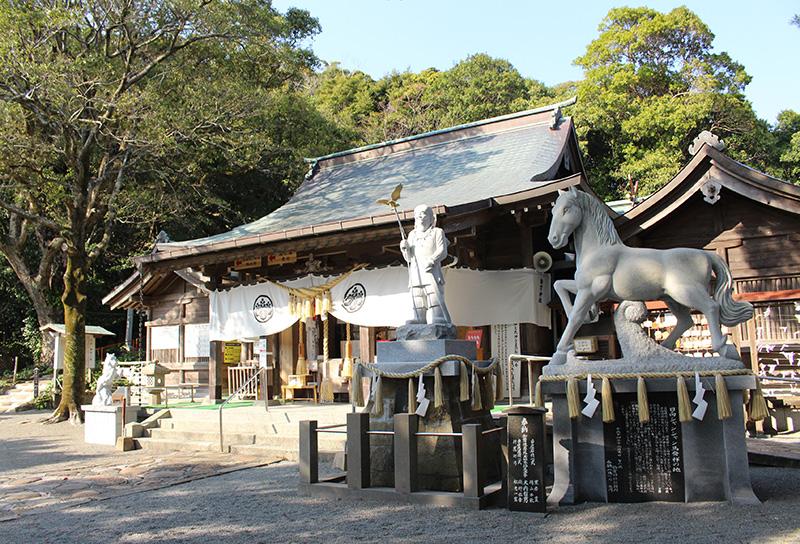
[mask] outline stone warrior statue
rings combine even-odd
[[[451,324],[450,316],[445,304],[444,293],[444,277],[440,263],[447,257],[448,241],[442,229],[435,226],[436,218],[432,209],[426,205],[419,205],[414,210],[415,226],[406,239],[402,240],[400,247],[403,256],[409,265],[409,287],[412,295],[415,317],[409,324]]]

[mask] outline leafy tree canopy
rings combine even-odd
[[[585,77],[578,85],[578,102],[574,111],[577,126],[586,154],[591,178],[599,193],[607,197],[624,196],[629,179],[638,182],[640,194],[649,194],[672,177],[688,159],[687,147],[701,130],[709,129],[725,139],[733,156],[761,166],[769,155],[762,139],[769,138],[769,127],[757,118],[743,92],[750,79],[743,66],[733,60],[725,53],[716,53],[712,49],[714,35],[696,15],[684,6],[664,14],[648,8],[617,8],[610,11],[599,27],[600,34],[575,62],[584,69]]]

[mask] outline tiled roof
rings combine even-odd
[[[573,128],[570,120],[564,117],[555,129],[551,127],[553,106],[402,140],[320,158],[315,164],[313,175],[302,184],[289,202],[263,218],[214,236],[182,242],[159,244],[160,250],[211,245],[251,236],[387,214],[388,209],[375,201],[387,197],[398,183],[404,184],[399,209],[410,210],[419,204],[451,207],[533,189],[548,184],[558,166]]]

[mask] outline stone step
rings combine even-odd
[[[207,442],[218,443],[219,437],[218,432],[186,431],[180,431],[162,428],[153,428],[148,431],[151,438],[162,439],[185,442]],[[224,442],[227,444],[254,444],[256,440],[255,434],[232,433],[224,432]]]
[[[219,452],[219,442],[197,441],[187,441],[157,438],[144,438],[135,438],[134,442],[136,449],[143,449],[154,452],[189,451],[210,451]]]

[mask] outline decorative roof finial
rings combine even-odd
[[[550,129],[553,130],[557,129],[563,116],[560,106],[557,106],[553,112],[551,118]]]
[[[693,142],[688,149],[689,153],[693,156],[697,154],[704,143],[720,151],[724,151],[726,148],[724,141],[708,130],[703,130],[693,141]]]

